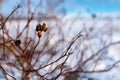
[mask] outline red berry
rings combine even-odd
[[[38,34],[39,39],[42,35],[42,32],[40,30],[38,33]]]

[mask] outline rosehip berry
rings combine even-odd
[[[38,37],[40,38],[42,36],[42,32],[40,31],[38,31]]]

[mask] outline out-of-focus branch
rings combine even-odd
[[[25,27],[23,29],[17,36],[18,39],[21,35],[22,35],[25,30],[26,29],[27,29],[31,21],[33,20],[34,16],[32,13],[29,19],[28,17],[27,23]]]
[[[6,72],[2,66],[0,64],[0,67],[6,80],[8,80],[6,73]]]
[[[67,50],[64,51],[62,56],[59,57],[59,58],[52,62],[48,64],[37,69],[35,70],[39,70],[53,64],[56,62],[57,62],[66,56],[70,55],[69,52],[69,51],[72,46],[76,41],[77,40],[82,36],[84,36],[80,33],[76,35],[72,40],[70,44],[67,49]],[[65,62],[67,59],[66,57]]]
[[[79,72],[88,73],[97,73],[110,71],[111,69],[115,68],[116,65],[120,63],[120,60],[118,60],[118,61],[114,63],[111,65],[109,65],[111,66],[105,69],[101,70],[88,71],[84,70],[83,70]]]
[[[18,5],[9,15],[5,20],[6,21],[3,21],[1,28],[2,29],[3,29],[5,25],[8,20],[19,7],[20,9],[20,5]]]
[[[120,41],[116,41],[118,42],[113,42],[107,45],[100,49],[94,54],[87,59],[83,62],[82,66],[84,66],[84,64],[85,64],[93,59],[98,55],[100,54],[100,52],[104,50],[104,49],[117,44],[120,44]]]

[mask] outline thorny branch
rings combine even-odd
[[[54,46],[55,46],[61,42],[64,43],[65,41],[64,31],[63,33],[62,30],[62,26],[61,28],[62,23],[61,20],[57,19],[58,21],[56,25],[60,29],[58,29],[61,34],[58,33],[58,36],[61,37],[61,40],[56,41],[52,47],[48,48],[45,47],[49,46],[49,45],[51,38],[46,38],[49,40],[42,39],[45,37],[44,35],[41,39],[42,34],[39,34],[39,40],[38,39],[36,44],[35,41],[36,43],[35,39],[31,39],[31,37],[29,41],[26,40],[29,38],[28,33],[29,35],[30,24],[31,22],[34,18],[36,13],[38,12],[43,0],[41,0],[37,7],[35,8],[33,13],[31,13],[32,11],[31,12],[30,0],[28,0],[28,15],[27,22],[23,29],[22,29],[20,33],[18,32],[16,36],[16,40],[13,39],[15,38],[12,38],[5,27],[7,26],[6,23],[15,12],[20,6],[19,4],[9,15],[5,20],[3,18],[1,21],[1,27],[0,29],[3,35],[0,41],[0,48],[2,45],[3,51],[3,52],[5,55],[4,57],[6,57],[5,59],[0,59],[0,61],[4,62],[5,64],[1,63],[0,64],[0,68],[6,80],[9,80],[8,76],[16,80],[19,78],[13,76],[17,71],[21,72],[21,79],[25,80],[29,80],[32,78],[31,75],[33,76],[33,75],[41,80],[57,80],[60,76],[64,75],[65,78],[67,73],[68,75],[70,72],[74,74],[75,73],[94,73],[105,72],[109,71],[114,68],[120,63],[120,60],[119,60],[111,65],[107,68],[102,70],[86,70],[84,67],[84,65],[88,63],[95,58],[99,58],[98,57],[104,49],[108,48],[111,46],[118,44],[120,44],[120,41],[115,42],[111,42],[110,44],[104,46],[96,52],[86,59],[84,59],[85,51],[87,51],[87,48],[86,48],[82,50],[81,51],[80,55],[76,54],[78,55],[76,63],[77,63],[74,67],[70,68],[64,68],[66,67],[65,65],[67,62],[69,58],[73,53],[70,52],[71,48],[76,45],[75,43],[80,37],[84,37],[81,33],[81,32],[74,37],[73,38],[67,47],[65,51],[60,51],[62,54],[56,60],[56,55],[60,52],[55,50],[54,51]],[[16,70],[9,74],[6,72],[8,72],[6,68],[2,66],[6,64],[9,69],[10,68],[14,67]],[[20,40],[25,40],[18,45],[15,45],[15,41],[20,38]],[[43,46],[39,47],[39,43],[43,43],[40,40],[43,40],[45,44]],[[45,63],[41,65],[42,61],[41,59],[45,56],[47,56],[43,62]],[[59,71],[56,76],[53,76],[53,73],[58,70],[60,70]],[[46,34],[47,37],[49,35],[55,35],[50,33],[54,31],[56,30],[54,30]],[[26,32],[25,38],[21,36],[23,35],[22,34],[26,31],[24,30],[28,30]],[[49,66],[53,66],[54,65],[56,66],[51,70],[50,68],[48,69]],[[53,51],[57,52],[54,54],[48,54]],[[45,69],[45,74],[41,73],[42,69],[44,71]],[[78,19],[77,17],[72,21],[74,22]],[[38,47],[43,50],[37,50],[37,46]],[[71,23],[70,26],[73,26],[73,23]],[[47,77],[49,74],[51,78]],[[69,30],[70,33],[73,30]],[[87,33],[87,37],[89,34],[91,33]],[[42,33],[41,29],[39,32]],[[78,47],[75,51],[79,49]],[[0,57],[3,57],[1,54]],[[46,63],[45,60],[48,60]],[[35,61],[33,64],[32,61]],[[63,50],[63,48],[59,50]],[[73,54],[77,53],[79,52],[76,52]],[[51,56],[49,59],[49,55]],[[54,60],[51,59],[55,58]],[[65,21],[64,25],[66,23]],[[61,43],[60,47],[62,45]],[[101,57],[100,55],[99,59]],[[0,50],[2,51],[1,48]],[[57,63],[59,64],[54,64]],[[45,29],[44,31],[46,31]],[[36,37],[35,35],[34,37]],[[80,42],[79,40],[78,42]],[[92,31],[91,32],[92,34]],[[5,37],[6,36],[8,37]],[[44,48],[41,48],[42,47]],[[46,49],[48,50],[45,50]],[[6,54],[5,53],[6,51]],[[61,61],[63,62],[60,62]]]

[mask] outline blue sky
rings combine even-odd
[[[96,12],[94,13],[99,12],[119,12],[120,10],[120,0],[66,0],[65,2],[67,10],[70,12],[73,12],[78,10],[86,12],[87,11],[92,12]]]
[[[84,12],[82,13],[87,12],[93,13],[108,12],[120,12],[120,0],[65,0],[64,4],[62,5],[66,8],[68,15],[69,13]],[[26,1],[24,0],[4,0],[3,4],[1,5],[0,3],[0,12],[2,12],[6,14],[10,11],[12,11],[15,6],[17,6],[17,4],[23,1]],[[39,0],[32,0],[32,2],[35,6],[37,4]]]

